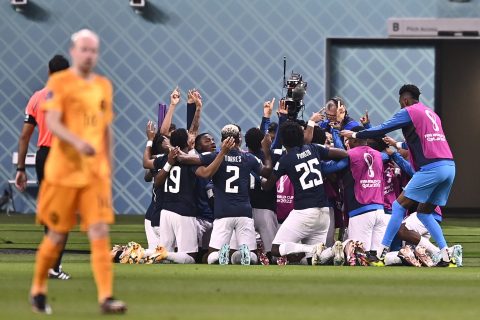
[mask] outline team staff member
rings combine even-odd
[[[48,226],[49,230],[37,250],[33,281],[30,293],[33,311],[50,314],[52,309],[46,303],[48,270],[56,261],[65,242],[67,234],[76,223],[77,211],[80,215],[82,230],[87,231],[90,242],[92,269],[98,292],[98,302],[103,313],[125,313],[126,304],[113,298],[113,271],[110,250],[109,226],[114,220],[111,193],[111,130],[110,125],[113,119],[112,100],[112,85],[108,79],[93,72],[98,57],[99,37],[90,30],[84,29],[72,35],[72,45],[70,49],[73,67],[52,76],[47,85],[48,91],[45,102],[41,107],[45,112],[46,123],[53,135],[51,150],[45,166],[45,179],[40,190],[37,217],[38,221]]]
[[[15,186],[21,192],[25,192],[27,185],[27,177],[25,169],[25,161],[29,142],[35,128],[37,125],[39,133],[37,145],[38,147],[35,164],[38,183],[40,185],[44,176],[44,165],[51,145],[52,135],[45,122],[44,113],[39,111],[40,104],[44,101],[48,91],[46,87],[33,94],[28,103],[26,109],[23,129],[19,139],[17,172],[15,182]],[[50,75],[68,68],[69,64],[68,60],[61,55],[55,55],[49,62],[48,66]],[[49,278],[53,278],[57,279],[66,280],[70,279],[70,275],[62,270],[61,263],[63,252],[63,248],[59,257],[53,268],[49,269],[48,274]],[[45,234],[49,229],[45,227]]]

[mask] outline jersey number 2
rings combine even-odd
[[[227,166],[226,168],[226,172],[229,173],[229,172],[233,172],[233,176],[227,179],[226,182],[225,192],[228,193],[238,193],[239,191],[239,187],[237,186],[232,186],[232,183],[237,180],[239,179],[239,167],[233,166]]]
[[[299,172],[303,171],[303,173],[299,179],[303,190],[304,190],[323,184],[322,176],[320,171],[313,166],[315,165],[319,165],[319,161],[315,158],[316,159],[311,159],[306,162],[302,163],[299,164],[295,166],[296,171]],[[306,180],[310,173],[314,174],[318,177],[307,182]]]

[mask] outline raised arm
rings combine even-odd
[[[313,138],[314,128],[317,124],[319,122],[323,119],[322,114],[319,112],[314,112],[309,120],[307,124],[307,127],[304,132],[304,144],[310,144]]]
[[[163,122],[160,129],[160,133],[165,136],[169,136],[169,128],[170,128],[175,110],[180,100],[180,91],[178,87],[178,85],[173,91],[170,96],[170,105],[166,114]]]
[[[277,114],[279,118],[278,125],[276,132],[274,142],[273,140],[271,148],[274,149],[281,149],[280,136],[280,131],[282,124],[286,122],[287,120],[287,116],[288,112],[287,108],[283,99],[279,100],[279,105],[278,109]]]
[[[265,101],[263,107],[263,115],[262,120],[260,126],[260,130],[265,133],[269,132],[268,131],[268,128],[270,124],[270,120],[273,109],[274,104],[275,102],[275,98],[271,98],[273,99],[270,101]]]
[[[268,177],[271,175],[272,171],[272,161],[270,148],[272,143],[271,138],[269,134],[265,134],[265,135],[261,143],[262,145],[262,150],[264,154],[264,162],[260,169],[260,175],[264,177]]]
[[[213,161],[207,167],[201,166],[195,172],[198,177],[209,179],[217,172],[220,166],[223,161],[225,156],[235,145],[235,140],[233,137],[229,137],[223,141],[221,151],[217,155]]]
[[[154,169],[154,159],[152,159],[152,155],[151,151],[155,134],[155,126],[153,122],[152,121],[148,121],[146,127],[147,143],[144,151],[143,158],[143,167],[146,169]]]
[[[201,113],[203,105],[202,100],[202,98],[199,92],[195,89],[194,90],[190,90],[188,94],[192,99],[195,104],[196,108],[196,110],[191,124],[189,130],[189,134],[195,137],[198,135]]]

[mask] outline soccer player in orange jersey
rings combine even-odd
[[[45,163],[51,145],[52,135],[48,129],[45,122],[44,113],[39,110],[41,105],[44,101],[49,90],[46,87],[34,93],[26,106],[24,123],[19,140],[18,151],[18,160],[16,173],[15,186],[21,192],[25,192],[27,185],[27,175],[25,169],[25,163],[29,142],[36,126],[38,128],[38,140],[37,144],[38,148],[36,155],[35,163],[38,185],[40,186],[43,180]],[[49,71],[49,75],[66,69],[70,66],[67,59],[61,55],[55,55],[49,62],[48,67]],[[54,265],[48,272],[49,278],[55,279],[66,280],[70,279],[70,275],[63,271],[61,264],[63,249]],[[45,234],[49,231],[45,226]]]
[[[126,304],[112,297],[113,277],[112,262],[110,254],[109,224],[113,223],[114,219],[111,201],[111,137],[110,125],[113,119],[112,100],[112,86],[109,80],[93,72],[98,57],[99,39],[95,33],[86,28],[72,35],[70,53],[73,67],[52,75],[47,84],[48,92],[45,103],[40,107],[45,113],[46,123],[53,135],[52,145],[45,167],[45,176],[39,194],[37,220],[48,226],[49,232],[43,239],[37,251],[33,281],[30,293],[33,310],[42,313],[51,313],[51,309],[46,302],[48,269],[54,264],[59,255],[68,233],[76,223],[78,213],[81,220],[81,229],[87,231],[91,247],[91,262],[98,293],[98,302],[103,313],[125,313]]]

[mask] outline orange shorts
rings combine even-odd
[[[82,231],[87,231],[89,226],[94,224],[101,223],[113,224],[114,220],[114,215],[112,206],[111,183],[107,182],[96,181],[92,184],[82,188],[69,187],[54,185],[44,181],[41,186],[38,198],[37,218],[37,222],[45,225],[54,231],[61,233],[68,233],[77,223],[77,217],[80,216]]]

